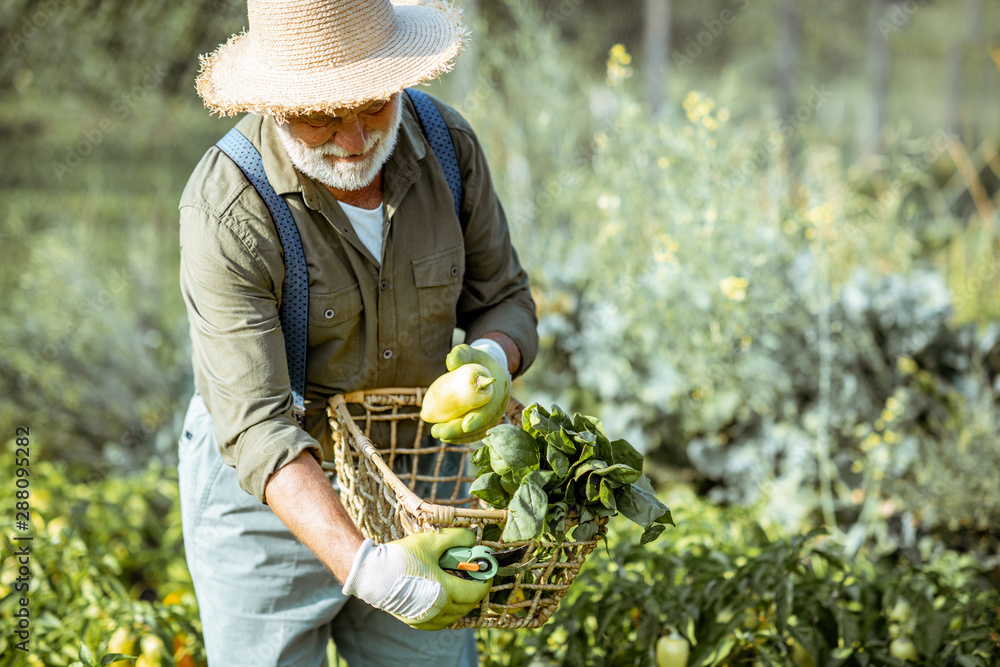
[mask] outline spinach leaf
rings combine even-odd
[[[598,531],[598,524],[594,521],[588,521],[579,523],[572,534],[575,541],[588,541],[594,538]]]
[[[519,481],[514,478],[513,472],[508,472],[501,476],[500,477],[500,484],[504,491],[509,495],[515,493],[520,485]]]
[[[674,525],[669,509],[659,501],[653,493],[639,484],[632,484],[616,490],[615,495],[618,511],[637,524],[648,530],[655,523]]]
[[[548,496],[545,492],[537,471],[527,474],[522,481],[520,486],[511,498],[508,508],[508,519],[502,535],[503,539],[508,542],[522,541],[535,539],[541,534],[544,524],[544,520],[548,507]]]
[[[640,538],[640,545],[644,545],[656,539],[665,529],[665,525],[661,524],[654,524],[645,529]]]
[[[571,520],[576,523],[572,538],[581,541],[592,539],[599,531],[599,520],[620,513],[644,528],[640,544],[646,544],[663,532],[666,524],[673,524],[669,509],[660,501],[642,472],[643,455],[624,439],[610,441],[598,419],[577,413],[571,418],[555,404],[548,411],[535,403],[523,410],[521,426],[503,425],[491,429],[484,440],[485,446],[472,454],[472,463],[479,467],[479,474],[471,492],[493,506],[508,508],[508,520],[502,534],[506,541],[536,539],[542,532],[556,540],[564,540]]]
[[[610,450],[611,454],[607,459],[613,463],[621,463],[637,471],[642,471],[643,457],[630,443],[623,439],[619,439],[610,443]]]
[[[557,477],[561,480],[566,478],[569,474],[570,466],[570,460],[566,453],[548,442],[546,449],[546,458],[551,469],[555,472]]]
[[[469,490],[469,493],[478,497],[492,506],[498,508],[502,508],[506,507],[509,501],[510,497],[509,493],[502,487],[500,476],[493,472],[489,472],[480,476],[474,481]]]
[[[628,465],[621,463],[617,463],[601,469],[596,470],[592,473],[614,480],[620,484],[630,484],[637,481],[642,475],[640,469],[636,469]]]
[[[491,468],[489,458],[489,448],[484,445],[474,450],[471,455],[472,464],[478,467],[480,471],[479,474],[484,474],[491,471]]]
[[[512,472],[515,479],[519,481],[529,472],[539,468],[540,460],[539,447],[534,438],[522,429],[512,424],[501,424],[489,430],[483,444],[489,449],[489,459],[493,471],[502,476]]]

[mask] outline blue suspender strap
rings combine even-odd
[[[267,179],[260,153],[244,135],[234,128],[215,144],[219,149],[233,160],[260,195],[270,213],[277,231],[283,252],[285,272],[279,310],[279,316],[283,333],[293,401],[293,411],[299,424],[303,425],[305,409],[304,400],[306,369],[308,305],[308,273],[299,233],[287,203],[278,195]]]
[[[463,197],[463,183],[456,152],[448,129],[441,114],[427,95],[415,89],[405,89],[414,106],[426,137],[443,171],[447,183],[453,197],[457,219],[462,220],[461,212]]]

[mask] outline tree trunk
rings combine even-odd
[[[780,123],[795,122],[796,104],[795,87],[800,57],[801,31],[801,18],[798,0],[782,0],[779,17],[782,35],[782,40],[777,63],[778,83],[778,106]],[[800,132],[796,131],[787,137],[785,148],[781,156],[788,178],[789,196],[793,201],[797,198],[799,178],[801,172],[800,157],[800,148],[802,144]]]
[[[965,24],[962,34],[958,36],[949,48],[945,70],[946,120],[950,132],[958,136],[960,140],[968,146],[974,142],[974,137],[969,136],[973,130],[971,126],[967,128],[963,120],[963,82],[962,69],[967,45],[976,39],[979,33],[979,24],[981,13],[981,0],[965,0],[964,6]]]
[[[478,36],[473,32],[472,38],[468,40],[465,47],[455,61],[455,76],[458,93],[456,99],[463,100],[473,92],[476,82],[479,60],[476,45],[483,36]],[[463,23],[472,31],[477,30],[480,13],[480,0],[462,0],[461,5],[463,12]]]
[[[652,113],[656,114],[662,106],[665,96],[664,92],[668,79],[667,55],[670,47],[670,31],[672,0],[645,0],[644,51],[645,57],[646,99]]]
[[[885,16],[890,3],[886,0],[870,0],[870,5],[868,46],[870,95],[871,103],[867,134],[869,142],[866,148],[862,151],[862,155],[881,154],[885,149],[883,130],[888,118],[890,52],[888,38],[879,27],[879,23]]]
[[[778,72],[779,118],[785,119],[795,112],[795,86],[800,54],[801,32],[801,24],[798,0],[783,0],[780,15],[783,39],[779,57]]]

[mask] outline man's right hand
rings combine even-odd
[[[349,575],[343,585],[344,592],[355,596],[374,606],[390,613],[411,626],[425,630],[440,630],[458,620],[475,607],[489,592],[492,580],[483,582],[463,579],[447,573],[437,563],[445,551],[453,547],[469,547],[475,545],[475,533],[463,528],[446,528],[437,533],[417,533],[395,541],[378,545],[368,538],[358,550]]]
[[[454,347],[446,358],[447,371],[453,371],[463,365],[470,363],[477,363],[487,368],[495,381],[492,397],[487,403],[462,416],[447,422],[433,424],[431,432],[433,436],[443,441],[454,444],[470,444],[482,439],[491,428],[501,421],[507,408],[511,392],[511,376],[506,366],[490,353],[466,344],[461,344]]]

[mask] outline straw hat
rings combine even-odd
[[[327,112],[355,106],[371,100],[386,99],[402,89],[436,77],[450,69],[453,60],[466,41],[467,29],[460,23],[461,11],[442,0],[426,0],[418,4],[413,0],[248,0],[249,31],[233,36],[210,55],[201,57],[201,70],[195,84],[199,94],[212,111],[229,116],[244,112],[278,116],[279,121],[290,115]]]

